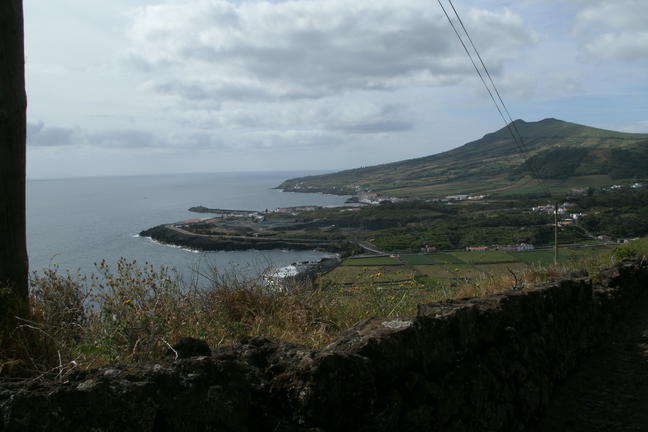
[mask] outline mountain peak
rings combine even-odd
[[[512,138],[509,125],[455,149],[434,155],[336,173],[289,180],[282,184],[282,188],[288,190],[331,191],[342,190],[352,193],[358,188],[373,190],[386,195],[434,197],[449,193],[490,193],[501,189],[512,190],[529,188],[521,179],[519,184],[510,176],[515,173],[528,179],[534,173],[527,172],[525,162],[533,158],[537,163],[533,167],[548,165],[548,160],[556,170],[552,178],[574,177],[587,186],[588,176],[623,173],[634,176],[647,171],[643,162],[648,151],[648,134],[631,134],[595,128],[552,118],[546,118],[542,120],[529,122],[521,119],[514,120],[515,132],[523,137],[523,145]],[[640,166],[633,166],[636,161]]]

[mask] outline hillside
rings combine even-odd
[[[431,197],[462,193],[512,194],[545,191],[562,191],[577,187],[599,186],[626,178],[648,178],[648,134],[632,134],[599,129],[554,119],[547,119],[536,122],[515,121],[515,126],[523,138],[526,152],[521,153],[505,127],[482,138],[446,152],[424,157],[323,175],[304,177],[287,180],[278,187],[287,191],[351,194],[360,189],[372,190],[384,195],[404,197]]]

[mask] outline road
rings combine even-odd
[[[368,242],[359,242],[358,245],[359,246],[369,252],[379,255],[389,255],[389,253],[385,251],[381,250],[374,245]]]
[[[644,297],[626,317],[615,340],[592,355],[579,371],[565,382],[552,399],[551,405],[545,417],[532,431],[543,432],[648,431],[648,295]]]

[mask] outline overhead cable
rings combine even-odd
[[[523,138],[516,125],[489,71],[472,39],[452,0],[448,0],[449,3],[453,10],[456,17],[468,39],[482,66],[503,108],[507,115],[508,119],[514,128],[521,145],[526,153],[528,150],[524,142]]]
[[[451,0],[448,1],[459,23],[478,59],[482,67],[484,72],[481,71],[467,45],[441,0],[437,0],[438,3],[471,62],[481,81],[488,93],[498,112],[504,123],[506,128],[519,152],[522,154],[528,153],[528,149],[521,134],[508,109],[486,65],[457,10]],[[544,183],[542,176],[535,167],[533,163],[530,163],[529,168],[542,185]],[[486,75],[491,85],[490,87],[483,75]]]

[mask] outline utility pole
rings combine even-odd
[[[558,207],[558,202],[555,202],[554,221],[554,264],[558,264]]]

